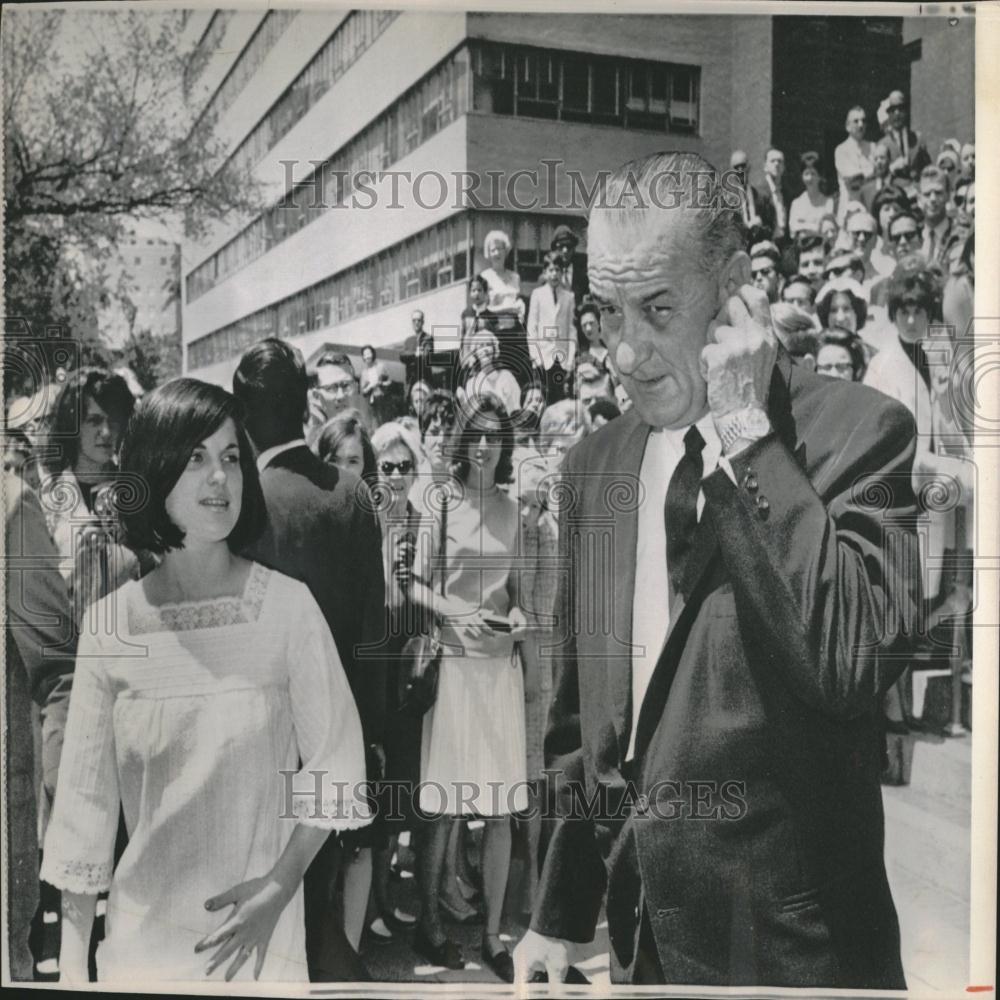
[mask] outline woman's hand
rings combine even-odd
[[[521,608],[515,605],[511,609],[507,617],[511,625],[511,629],[510,634],[514,640],[523,640],[528,634],[530,627],[527,619]]]
[[[416,550],[416,541],[409,532],[408,533],[397,540],[392,561],[392,575],[400,589],[405,592],[409,590],[413,581],[413,568]]]
[[[450,598],[439,605],[442,623],[467,632],[471,638],[479,638],[496,632],[486,622],[491,615],[473,604],[454,598]]]
[[[195,947],[195,953],[217,948],[206,969],[206,976],[210,975],[229,958],[233,959],[225,974],[226,981],[230,981],[255,950],[254,978],[259,979],[273,931],[280,916],[295,893],[272,874],[264,877],[249,880],[205,901],[205,908],[212,912],[232,904],[233,910],[217,930],[204,938]]]

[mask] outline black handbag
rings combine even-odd
[[[419,719],[429,710],[436,700],[443,647],[440,620],[436,614],[425,632],[408,640],[403,647],[404,675],[401,679],[398,712]],[[439,548],[440,588],[441,596],[445,595],[445,573],[447,545],[447,497],[442,505],[441,532]]]

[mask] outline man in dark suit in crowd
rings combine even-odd
[[[560,225],[554,232],[549,249],[559,255],[563,266],[562,284],[573,293],[575,301],[578,305],[584,302],[589,293],[589,284],[587,274],[587,255],[576,252],[580,240],[568,225]]]
[[[740,212],[746,228],[761,239],[772,239],[775,221],[773,205],[757,188],[750,183],[750,168],[748,154],[743,150],[736,150],[731,154],[730,169],[736,173],[741,194]]]
[[[635,407],[570,450],[562,467],[556,690],[546,738],[546,766],[555,772],[559,810],[530,927],[514,955],[519,978],[545,968],[551,981],[566,974],[571,942],[591,941],[605,889],[614,982],[881,989],[904,988],[898,924],[884,865],[879,698],[906,665],[918,594],[914,499],[910,478],[915,430],[909,411],[875,391],[822,378],[792,364],[773,335],[766,295],[752,286],[739,212],[718,197],[716,169],[693,153],[662,153],[619,168],[608,185],[609,206],[632,176],[641,192],[672,171],[690,179],[699,199],[671,209],[594,208],[588,230],[591,290],[602,312],[602,334]]]
[[[371,492],[359,479],[319,460],[306,445],[302,432],[307,408],[307,377],[300,352],[283,341],[271,337],[244,353],[234,376],[234,392],[246,409],[247,429],[258,452],[258,466],[268,514],[268,528],[247,556],[307,584],[329,624],[356,701],[370,761],[381,752],[385,694],[384,672],[380,660],[363,656],[365,647],[374,648],[383,633],[384,589],[380,536]],[[331,895],[337,868],[337,837],[330,837],[306,873],[304,884],[307,956],[311,981],[346,981],[369,978],[335,918]]]
[[[905,167],[911,179],[916,180],[925,166],[932,162],[921,134],[909,127],[907,103],[903,91],[893,90],[887,100],[887,118],[882,141],[888,148],[890,156],[890,171],[898,166]]]
[[[30,926],[39,897],[37,813],[31,701],[42,707],[42,792],[51,802],[54,797],[76,652],[76,637],[69,593],[59,569],[61,558],[53,542],[37,495],[17,474],[5,470],[3,483],[5,514],[4,570],[6,606],[6,780],[8,836],[6,902],[10,971],[11,979],[33,981],[34,965],[28,945]]]
[[[771,227],[773,241],[782,249],[789,243],[788,216],[791,199],[786,187],[785,176],[785,158],[782,150],[772,147],[767,150],[764,165],[764,183],[760,186],[758,202],[762,205],[762,216]]]

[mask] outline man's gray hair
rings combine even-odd
[[[699,243],[701,268],[707,272],[715,272],[736,253],[746,249],[747,237],[741,209],[739,177],[733,170],[724,174],[697,153],[668,151],[657,153],[626,163],[611,173],[605,189],[605,196],[594,207],[613,224],[622,226],[642,224],[649,221],[651,213],[680,213]]]

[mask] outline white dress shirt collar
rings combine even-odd
[[[258,472],[263,472],[270,462],[279,455],[287,451],[300,446],[306,446],[306,442],[304,438],[298,438],[266,449],[258,455],[257,462]]]

